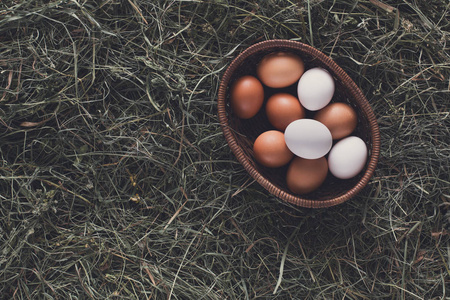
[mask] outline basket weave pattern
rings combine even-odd
[[[237,159],[254,179],[270,193],[283,200],[301,207],[318,208],[334,206],[344,202],[353,197],[367,185],[374,172],[378,160],[380,149],[380,137],[377,121],[369,103],[361,91],[349,76],[330,58],[315,48],[299,42],[284,40],[270,40],[255,44],[244,51],[233,60],[222,77],[218,94],[218,115],[220,124],[226,140]],[[344,102],[350,105],[356,110],[358,117],[358,126],[353,135],[359,136],[366,142],[369,152],[369,157],[365,167],[361,174],[351,179],[341,180],[329,175],[323,185],[317,190],[309,194],[303,195],[292,194],[286,186],[285,179],[286,167],[274,169],[263,167],[254,160],[252,151],[253,143],[257,136],[267,130],[274,129],[269,123],[263,108],[253,119],[241,120],[235,116],[229,104],[229,90],[232,83],[243,75],[256,75],[256,65],[265,55],[276,51],[290,51],[300,56],[304,61],[306,70],[313,67],[321,67],[329,71],[335,80],[336,88],[332,102]],[[274,90],[265,87],[265,101]],[[291,87],[291,93],[296,94],[295,87]]]

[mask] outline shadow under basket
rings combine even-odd
[[[379,157],[380,143],[379,128],[374,114],[367,100],[361,91],[349,76],[330,58],[318,50],[310,46],[299,42],[286,40],[269,40],[252,45],[246,49],[233,60],[223,75],[220,85],[218,96],[218,117],[226,140],[237,159],[254,179],[271,194],[285,201],[301,207],[316,208],[328,207],[340,204],[353,197],[366,186],[373,174]],[[274,129],[267,119],[264,107],[267,100],[273,93],[284,91],[296,95],[296,84],[284,89],[272,89],[264,87],[265,98],[263,107],[255,117],[246,120],[240,119],[233,113],[230,104],[230,88],[234,81],[245,75],[251,75],[256,77],[256,67],[260,60],[267,54],[278,51],[291,52],[301,57],[305,65],[305,70],[315,67],[320,67],[328,70],[335,80],[335,92],[331,102],[343,102],[352,106],[356,111],[358,118],[358,124],[356,130],[351,134],[361,138],[366,143],[368,150],[368,159],[364,168],[358,175],[350,179],[343,180],[335,177],[329,173],[324,183],[316,190],[308,194],[294,194],[288,189],[285,178],[287,166],[279,168],[267,168],[255,161],[253,154],[253,143],[258,136],[265,131]]]

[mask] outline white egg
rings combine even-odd
[[[328,156],[328,163],[330,172],[336,177],[342,179],[348,179],[357,175],[364,167],[367,160],[368,151],[365,142],[361,138],[354,136],[349,136],[336,143],[332,148]]]
[[[321,109],[327,105],[331,100],[334,94],[335,90],[335,83],[332,77],[329,72],[321,68],[318,67],[307,70],[301,77],[298,83],[297,88],[298,97],[300,102],[305,108],[309,110],[314,111]]]
[[[332,144],[332,137],[330,131],[324,124],[312,119],[300,119],[290,123],[285,130],[285,141],[288,148],[297,156],[307,159],[317,159],[327,154],[331,148]]]

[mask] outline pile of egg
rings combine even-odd
[[[352,134],[357,126],[357,115],[353,108],[344,102],[331,102],[335,91],[335,82],[329,72],[322,68],[317,67],[306,70],[303,60],[296,54],[288,52],[275,52],[265,56],[256,66],[256,76],[246,75],[239,78],[232,84],[230,101],[232,110],[238,118],[249,119],[254,117],[264,105],[266,114],[269,121],[275,129],[263,132],[255,140],[253,146],[253,153],[255,160],[264,166],[272,168],[279,168],[287,165],[286,183],[290,191],[297,194],[308,194],[321,186],[330,172],[335,177],[341,179],[349,179],[360,173],[364,167],[367,159],[368,151],[365,142],[360,138]],[[264,85],[275,91],[264,104]],[[297,84],[297,95],[292,95],[286,88]],[[307,113],[313,117],[306,117]]]

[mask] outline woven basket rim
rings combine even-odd
[[[378,125],[375,115],[368,101],[362,92],[352,79],[347,75],[345,71],[330,58],[320,51],[306,44],[296,41],[277,39],[259,42],[249,47],[237,56],[230,64],[223,75],[219,86],[217,107],[219,120],[220,125],[226,140],[233,153],[249,174],[263,187],[270,193],[280,199],[287,202],[301,207],[316,208],[321,208],[334,206],[342,203],[353,197],[358,193],[367,185],[375,170],[378,161],[380,150],[380,137]],[[362,177],[354,186],[342,195],[330,199],[320,200],[305,199],[298,195],[283,191],[268,180],[257,170],[253,166],[244,154],[243,150],[233,137],[227,116],[226,109],[226,94],[230,79],[234,72],[245,59],[258,52],[271,49],[274,48],[280,48],[298,50],[309,54],[323,63],[333,72],[335,76],[348,90],[362,111],[369,122],[370,134],[372,143],[367,168]]]

